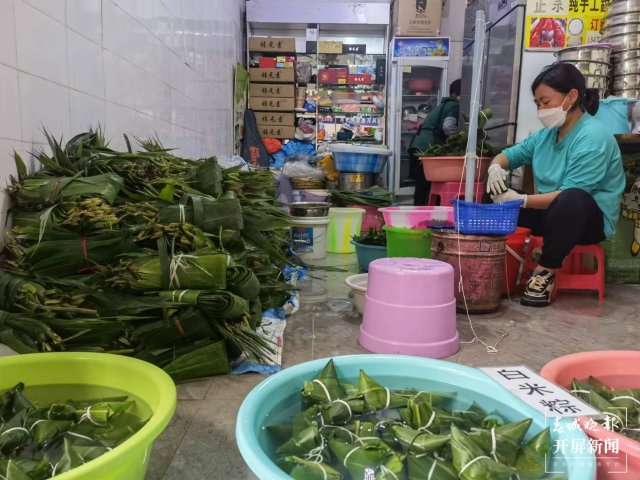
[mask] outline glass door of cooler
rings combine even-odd
[[[392,133],[394,140],[395,159],[393,184],[395,194],[399,196],[406,196],[413,195],[415,181],[410,178],[410,162],[408,149],[412,140],[427,114],[438,105],[444,95],[448,94],[447,73],[447,62],[442,60],[406,59],[397,59],[396,72],[394,86],[396,108]]]

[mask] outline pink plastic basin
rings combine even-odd
[[[615,389],[623,389],[640,388],[640,351],[610,350],[577,353],[560,357],[546,364],[540,372],[543,377],[557,384],[566,388],[570,386],[573,379],[585,380],[590,376],[596,377],[607,385]],[[598,466],[597,480],[640,480],[640,443],[620,434],[606,429],[600,426],[588,429],[584,428],[589,418],[581,417],[577,419],[588,436],[597,440],[603,453],[605,441],[611,445],[617,443],[619,452],[616,454],[611,452],[596,454]]]
[[[466,177],[466,173],[465,156],[460,157],[420,157],[426,179],[433,182],[457,182],[464,181]],[[479,157],[476,161],[475,174],[476,182],[482,182],[486,176],[492,157]]]
[[[456,326],[456,304],[454,295],[453,268],[446,263],[427,259],[395,257],[375,260],[369,266],[368,288],[365,297],[365,309],[358,342],[365,348],[376,353],[394,353],[435,358],[441,358],[451,355],[459,349],[459,338]]]
[[[394,227],[418,229],[426,229],[432,221],[454,223],[454,214],[453,207],[449,206],[394,206],[381,208],[378,210],[382,213],[386,225]]]
[[[421,258],[395,257],[375,260],[369,264],[368,294],[371,298],[384,303],[412,307],[427,307],[449,303],[454,297],[454,272],[452,266],[444,262]]]

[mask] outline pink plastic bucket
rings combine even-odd
[[[440,223],[447,223],[454,224],[454,211],[452,206],[394,206],[381,208],[378,210],[383,214],[384,220],[386,225],[394,227],[418,229],[426,229],[431,224],[435,222]]]
[[[359,337],[359,343],[365,348],[376,353],[394,353],[436,358],[442,358],[453,354],[459,349],[459,339],[456,327],[456,302],[453,294],[454,286],[453,267],[442,262],[425,259],[396,257],[376,260],[369,265],[368,289],[365,298],[365,311]]]
[[[378,212],[378,208],[373,206],[355,205],[347,205],[347,207],[352,208],[360,208],[365,210],[362,220],[361,232],[368,232],[372,228],[378,231],[380,231],[382,227],[381,217],[380,217]]]
[[[568,355],[557,358],[546,364],[541,371],[541,376],[565,388],[570,387],[573,379],[585,380],[590,376],[594,376],[616,390],[623,389],[640,388],[640,351],[610,350],[612,351],[599,351],[585,352]],[[585,428],[589,419],[581,416],[578,420],[585,433],[590,437],[597,440],[601,448],[601,452],[605,451],[603,446],[605,442],[618,446],[618,453],[611,452],[596,454],[598,465],[597,480],[640,480],[640,443],[618,433],[606,429],[600,426],[592,428]]]

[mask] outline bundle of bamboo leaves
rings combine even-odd
[[[229,372],[229,362],[243,354],[262,362],[268,359],[275,348],[257,332],[263,310],[283,305],[291,289],[280,270],[291,258],[287,255],[289,220],[276,203],[274,179],[270,171],[222,170],[214,157],[201,160],[182,159],[161,145],[159,139],[137,139],[137,146],[126,136],[127,151],[111,150],[100,130],[78,134],[64,145],[45,132],[50,150],[33,153],[42,168],[30,174],[22,158],[15,153],[17,173],[9,189],[13,199],[13,224],[5,234],[6,254],[0,265],[0,340],[21,354],[39,351],[95,351],[130,355],[156,364],[178,380]]]

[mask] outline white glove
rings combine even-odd
[[[511,189],[507,189],[504,193],[497,195],[491,195],[491,199],[492,199],[494,203],[502,203],[510,201],[519,200],[523,200],[523,203],[521,204],[521,208],[526,208],[527,204],[528,197],[526,194],[522,194],[518,193]]]
[[[502,168],[499,164],[496,163],[491,165],[488,170],[487,193],[495,195],[499,195],[507,190],[507,186],[505,182],[508,172]]]

